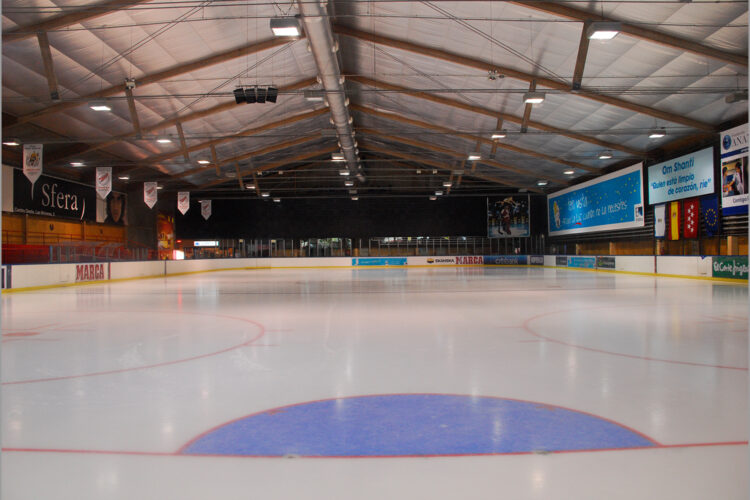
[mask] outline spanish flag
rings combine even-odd
[[[679,240],[680,236],[680,201],[674,201],[670,203],[670,219],[669,240]]]

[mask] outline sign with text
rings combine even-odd
[[[13,170],[13,208],[14,212],[72,218],[89,221],[96,221],[96,193],[92,187],[43,175],[32,185],[21,170]]]
[[[548,196],[548,226],[550,236],[640,227],[644,226],[643,181],[642,163],[635,165],[581,184],[559,191]]]
[[[714,193],[714,163],[713,148],[707,148],[702,150],[667,161],[653,165],[648,168],[648,196],[649,204],[656,204],[691,197],[695,197]]]
[[[750,198],[747,185],[748,161],[748,124],[724,131],[720,134],[721,140],[721,173],[722,195],[722,210],[725,215],[748,213],[748,202]]]
[[[738,279],[748,279],[748,256],[733,256],[727,257],[713,256],[713,263],[712,276],[714,277]]]

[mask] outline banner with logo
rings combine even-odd
[[[157,182],[144,182],[144,202],[149,208],[153,208],[157,201]]]
[[[527,255],[500,255],[498,256],[484,256],[482,257],[484,265],[528,265],[528,259]]]
[[[201,207],[201,214],[205,220],[209,220],[208,219],[212,214],[212,207],[211,200],[202,200],[200,201]]]
[[[655,238],[664,238],[666,231],[666,204],[661,204],[654,207],[654,215],[655,219],[654,228],[654,232]]]
[[[683,233],[685,238],[698,238],[699,218],[699,200],[695,198],[689,200],[685,200],[683,205],[684,213],[684,224]]]
[[[25,144],[23,148],[23,172],[26,177],[31,183],[32,199],[34,185],[41,175],[43,167],[43,144]]]
[[[712,276],[715,277],[739,279],[748,279],[748,256],[730,256],[726,257],[714,256],[712,263],[713,263]]]
[[[488,238],[526,237],[530,237],[530,210],[529,195],[519,196],[495,197],[487,198],[487,216]]]
[[[96,191],[101,199],[106,199],[107,195],[111,192],[112,186],[112,167],[96,167]]]
[[[653,165],[648,168],[648,196],[649,204],[656,204],[714,193],[714,148],[707,148],[696,152]]]
[[[549,195],[547,199],[549,232],[550,236],[640,227],[644,226],[643,179],[642,163],[624,169]]]
[[[722,210],[724,214],[729,215],[748,213],[748,201],[750,197],[747,184],[748,164],[748,125],[747,124],[721,132],[721,172],[722,194]]]
[[[184,216],[190,207],[190,192],[178,192],[177,199],[177,207],[181,214]]]
[[[96,221],[96,193],[94,187],[43,175],[41,175],[36,183],[31,184],[22,170],[14,169],[13,174],[13,212],[71,218],[88,221]]]

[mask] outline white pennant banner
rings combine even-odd
[[[204,219],[206,220],[210,217],[212,213],[212,209],[211,200],[201,200],[201,213]]]
[[[157,182],[144,182],[144,202],[149,208],[153,208],[153,207],[157,201]]]
[[[178,192],[177,201],[177,206],[180,213],[184,215],[189,210],[190,204],[190,192]]]
[[[43,159],[42,154],[43,144],[25,144],[23,151],[23,173],[31,183],[31,194],[33,200],[33,192],[34,184],[42,174],[42,169]]]
[[[655,234],[653,235],[657,238],[664,238],[666,229],[666,204],[661,204],[654,207],[654,215],[655,219],[654,228]]]
[[[112,167],[96,167],[96,191],[100,198],[105,199],[111,191],[112,187]]]

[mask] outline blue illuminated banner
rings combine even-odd
[[[714,155],[713,148],[707,148],[696,152],[653,165],[648,168],[648,196],[649,204],[658,204],[690,197],[696,197],[714,193]]]
[[[564,190],[559,191],[548,196],[548,227],[550,236],[640,227],[644,226],[643,179],[642,163],[635,165]]]

